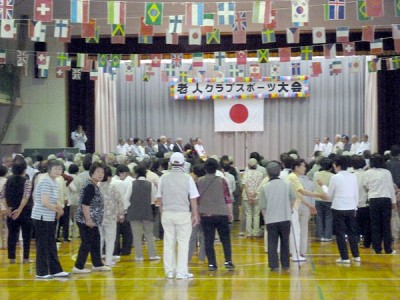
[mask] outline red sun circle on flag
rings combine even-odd
[[[196,32],[192,34],[192,38],[195,39],[197,39],[199,36],[197,32]]]
[[[4,30],[7,32],[11,31],[11,26],[8,24],[4,26]]]
[[[248,110],[245,105],[241,104],[236,104],[232,106],[229,112],[229,115],[232,121],[239,124],[244,123],[248,118],[249,114]]]
[[[316,33],[316,37],[321,38],[322,36],[322,32],[321,31],[317,31]]]

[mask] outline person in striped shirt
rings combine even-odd
[[[64,213],[63,208],[58,202],[58,185],[55,179],[62,174],[63,166],[63,162],[58,160],[52,160],[48,162],[48,173],[35,189],[34,194],[34,205],[32,211],[32,217],[35,228],[36,236],[36,250],[37,254],[36,259],[36,279],[51,279],[54,277],[68,277],[71,273],[64,272],[58,258],[55,236],[55,225],[56,215],[60,216]]]

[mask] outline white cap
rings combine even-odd
[[[185,159],[184,158],[183,154],[179,152],[176,152],[172,154],[170,158],[170,163],[173,165],[180,165],[184,164]]]

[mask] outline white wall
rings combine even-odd
[[[50,62],[50,66],[48,79],[38,79],[34,78],[34,57],[29,55],[28,76],[21,76],[21,91],[22,107],[16,109],[16,114],[9,128],[3,143],[8,144],[21,144],[22,148],[65,147],[67,144],[67,95],[65,79],[55,79],[55,60],[56,52],[64,51],[64,44],[56,42],[55,38],[47,37],[47,51],[52,53],[52,59]],[[7,63],[15,63],[15,54],[7,58]],[[27,41],[27,50],[33,50],[33,42]]]

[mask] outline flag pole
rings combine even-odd
[[[245,131],[244,134],[245,139],[244,142],[244,147],[245,149],[244,154],[245,158],[244,156],[245,168],[247,165],[248,155],[248,151],[247,136],[247,131]]]

